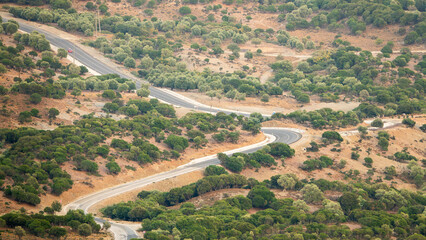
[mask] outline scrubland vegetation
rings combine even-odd
[[[420,220],[423,214],[424,204],[424,195],[404,190],[399,191],[382,184],[371,184],[363,182],[355,182],[347,184],[337,181],[299,179],[293,174],[278,175],[262,182],[239,175],[222,174],[207,176],[195,183],[179,188],[172,189],[168,192],[148,191],[143,191],[138,194],[139,200],[132,202],[120,203],[101,209],[104,215],[113,218],[135,221],[142,221],[142,228],[145,232],[145,239],[177,238],[228,238],[233,237],[241,239],[263,238],[282,239],[320,239],[324,238],[343,239],[368,239],[372,237],[382,238],[421,239],[424,234],[422,230],[423,224]],[[226,188],[242,188],[249,189],[247,196],[237,196],[218,201],[211,206],[197,208],[190,202],[180,204],[179,208],[171,209],[165,207],[183,202],[195,196],[201,196],[207,192]],[[289,191],[299,195],[298,199],[290,198],[275,198],[278,191]],[[347,224],[360,225],[355,229],[351,229]],[[333,192],[333,198],[326,193]],[[317,206],[316,210],[312,210],[312,206]],[[255,214],[251,209],[256,208]]]
[[[32,206],[40,206],[41,200],[51,194],[58,196],[71,189],[75,182],[69,170],[87,173],[87,177],[101,176],[101,168],[112,176],[123,174],[121,159],[144,167],[154,163],[168,164],[190,152],[209,148],[210,143],[237,144],[243,133],[259,134],[263,123],[272,120],[280,126],[303,128],[308,133],[300,146],[272,143],[252,153],[217,154],[221,166],[210,166],[205,169],[203,178],[163,191],[141,191],[133,201],[122,201],[104,207],[99,211],[104,217],[141,223],[145,239],[425,239],[425,152],[419,147],[426,139],[418,133],[424,133],[426,55],[424,47],[426,40],[425,0],[369,1],[272,0],[268,1],[226,0],[221,1],[187,0],[168,2],[157,0],[117,0],[95,1],[45,0],[2,0],[3,8],[15,17],[56,27],[81,38],[81,43],[96,50],[103,56],[124,67],[144,82],[138,90],[134,81],[113,74],[92,76],[86,67],[66,62],[67,51],[61,48],[55,52],[41,33],[21,33],[17,21],[0,22],[0,74],[16,74],[12,82],[0,85],[0,96],[4,104],[0,115],[17,119],[22,127],[46,117],[53,130],[24,127],[0,129],[0,187],[7,199]],[[299,108],[319,103],[360,102],[354,109],[343,111],[330,108],[276,112],[268,119],[257,112],[245,117],[236,114],[178,113],[173,106],[149,98],[149,85],[203,94],[213,101],[243,102],[253,98],[267,104],[272,98],[281,101],[292,98]],[[36,214],[23,209],[0,216],[0,227],[15,228],[14,233],[20,238],[26,234],[57,239],[73,232],[85,237],[102,230],[92,215],[70,210],[65,216],[53,215],[62,208],[57,201]],[[55,108],[42,109],[39,104],[45,99],[63,99],[72,94],[78,107],[83,94],[95,91],[104,103],[99,108],[103,117],[85,114],[68,126],[55,121],[62,112]],[[24,95],[32,109],[14,113],[9,106],[9,98]],[[224,191],[224,198],[199,207],[196,201]],[[396,137],[395,131],[408,132],[414,139]],[[370,41],[373,46],[363,45],[350,41],[357,38]],[[389,30],[391,37],[373,34]],[[388,129],[389,122],[398,118],[398,123]],[[111,225],[106,221],[102,229],[107,230]],[[244,191],[245,195],[232,195],[237,191]],[[263,182],[249,176],[262,176]]]

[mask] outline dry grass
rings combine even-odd
[[[83,240],[81,239],[88,240],[101,240],[99,239],[108,240],[112,240],[114,239],[111,235],[110,233],[103,232],[95,234],[91,234],[93,235],[87,237],[83,237],[73,232],[68,227],[68,233],[66,237],[67,240]],[[45,237],[41,238],[42,237],[37,237],[33,235],[28,234],[20,239],[14,234],[14,229],[5,228],[0,230],[1,231],[0,239],[9,240],[41,240],[46,239]]]

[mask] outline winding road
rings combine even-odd
[[[215,154],[192,161],[175,169],[157,174],[141,179],[112,187],[83,197],[65,206],[64,211],[71,209],[81,209],[88,213],[89,208],[94,205],[105,199],[122,194],[129,191],[135,190],[152,183],[172,178],[197,170],[203,169],[210,165],[215,165],[220,163]],[[73,49],[75,58],[84,65],[101,74],[107,74],[114,73],[126,78],[135,79],[137,86],[141,85],[142,81],[110,67],[98,59],[92,56],[73,43],[56,35],[42,29],[35,27],[23,20],[19,20],[20,29],[26,32],[38,31],[40,33],[44,34],[51,44],[59,48],[69,49]],[[160,100],[176,106],[212,113],[223,112],[228,114],[235,113],[246,116],[251,113],[247,113],[210,107],[191,100],[171,91],[157,88],[150,86],[151,96]],[[224,153],[229,155],[236,152],[248,153],[257,151],[266,145],[272,142],[280,142],[290,144],[298,141],[301,137],[301,132],[294,129],[278,128],[262,128],[262,132],[267,136],[267,140],[256,144],[226,152]],[[127,240],[133,238],[139,238],[135,230],[141,225],[137,224],[132,225],[126,224],[122,224],[113,222],[110,229],[113,233],[116,240]],[[106,221],[100,218],[96,218],[97,223],[102,223]],[[2,19],[7,20],[7,16]]]
[[[88,213],[89,208],[94,205],[105,199],[119,195],[126,192],[138,189],[150,184],[179,176],[194,171],[203,169],[210,165],[215,165],[220,164],[220,162],[216,155],[209,156],[194,160],[189,163],[182,165],[175,169],[157,174],[134,181],[112,187],[81,198],[63,207],[65,212],[71,209],[81,209]],[[263,128],[262,132],[267,136],[266,140],[260,143],[237,149],[232,150],[224,153],[228,155],[238,152],[249,153],[257,151],[266,145],[273,142],[281,142],[289,144],[296,142],[301,138],[301,134],[289,129],[277,128]],[[137,236],[136,229],[140,228],[140,224],[130,225],[123,224],[112,222],[111,230],[113,233],[116,240],[126,240],[139,237]],[[99,218],[94,219],[101,224],[104,220]]]

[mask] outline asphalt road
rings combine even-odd
[[[124,78],[134,79],[138,88],[144,81],[131,76],[110,67],[106,64],[102,62],[83,50],[79,47],[71,42],[65,39],[59,37],[49,32],[44,30],[25,23],[24,20],[19,20],[20,30],[31,33],[31,32],[36,31],[45,35],[46,39],[50,41],[51,44],[59,48],[67,49],[72,49],[74,53],[71,53],[72,58],[73,57],[84,65],[88,67],[101,74],[109,74],[113,73],[118,75]],[[232,113],[236,113],[247,116],[249,114],[231,110],[211,108],[211,107],[199,104],[195,105],[190,102],[180,98],[174,95],[171,95],[156,87],[150,86],[149,89],[151,93],[150,96],[173,105],[186,108],[195,109],[202,111],[211,113],[224,112],[228,114]],[[4,17],[3,20],[7,22],[7,17]]]
[[[159,181],[176,177],[193,171],[202,169],[210,165],[214,165],[220,163],[216,156],[212,156],[185,165],[172,170],[110,188],[104,190],[81,198],[71,203],[64,207],[66,209],[83,209],[86,213],[90,207],[103,200]],[[73,57],[86,66],[101,74],[115,73],[125,78],[136,79],[132,76],[129,76],[121,72],[111,68],[106,64],[87,53],[71,42],[65,39],[60,38],[55,35],[27,24],[19,20],[21,30],[28,32],[37,31],[45,35],[51,44],[59,48],[70,49],[74,51]],[[151,96],[173,105],[213,113],[221,112],[230,113],[237,113],[243,115],[248,115],[248,113],[220,109],[216,109],[186,100],[181,98],[175,94],[171,94],[155,87],[150,87]],[[292,130],[275,128],[262,128],[263,133],[274,136],[274,142],[281,142],[289,144],[297,141],[301,138],[300,134]],[[135,225],[121,224],[113,222],[110,230],[114,233],[115,239],[120,240],[127,240],[133,238],[137,238],[138,236],[135,230],[139,227]],[[245,150],[239,151],[246,153],[254,152],[263,147],[255,144],[251,147],[246,147]],[[97,223],[101,223],[106,221],[100,218],[96,218]],[[142,82],[141,80],[136,80],[137,86],[140,86]]]
[[[63,208],[67,210],[72,209],[81,209],[88,213],[89,208],[103,200],[109,198],[137,189],[150,184],[172,178],[197,170],[203,169],[210,165],[215,165],[220,163],[216,156],[213,156],[204,158],[200,161],[194,160],[193,163],[186,164],[175,169],[157,174],[144,178],[109,188],[79,199],[71,203]],[[300,134],[290,130],[277,128],[266,128],[261,130],[266,134],[273,136],[273,142],[281,142],[289,144],[296,142],[301,138]],[[138,226],[131,226],[124,224],[112,223],[112,227],[111,229],[115,236],[115,240],[127,240],[133,238],[137,238],[138,236],[135,230]],[[238,152],[248,153],[255,152],[269,143],[265,142],[261,146],[257,145],[250,147]],[[100,223],[104,222],[104,220],[96,217],[96,221]]]

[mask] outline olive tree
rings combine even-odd
[[[103,224],[103,227],[102,228],[107,231],[111,226],[111,223],[107,221],[106,220]]]
[[[182,15],[186,15],[191,13],[191,9],[187,6],[184,6],[179,9],[179,13]]]
[[[57,55],[58,57],[62,59],[62,58],[66,58],[68,55],[68,53],[65,49],[61,48],[59,50],[58,48]]]
[[[287,174],[281,175],[277,181],[278,185],[282,187],[287,190],[293,190],[295,187],[298,180],[297,176],[294,174],[291,173]]]
[[[149,85],[145,84],[143,84],[139,90],[138,88],[137,92],[136,90],[137,96],[142,97],[148,97],[150,94]]]
[[[297,200],[293,202],[293,207],[294,207],[298,210],[303,212],[306,213],[309,211],[309,207],[304,200]]]
[[[15,229],[15,234],[18,236],[19,240],[21,240],[23,236],[27,235],[26,234],[25,230],[20,226],[16,226]]]
[[[92,233],[92,228],[89,224],[85,223],[78,225],[78,231],[79,235],[84,236],[90,236]]]
[[[317,185],[313,184],[306,184],[301,190],[301,191],[303,195],[303,199],[308,203],[316,203],[320,202],[324,199],[323,192],[319,189]]]
[[[55,226],[53,226],[49,231],[49,236],[50,236],[54,239],[60,240],[59,239],[67,234],[67,233],[66,229],[61,227]]]
[[[56,212],[60,212],[62,209],[62,205],[59,201],[55,200],[56,201],[52,202],[51,206],[54,211]]]
[[[371,124],[372,127],[382,128],[384,125],[383,121],[380,119],[378,118],[374,120]]]
[[[50,121],[54,120],[59,114],[60,113],[58,109],[54,108],[50,108],[48,112],[48,117]]]

